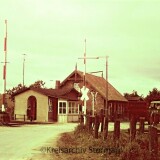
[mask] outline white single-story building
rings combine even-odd
[[[15,99],[15,106],[14,110],[15,120],[20,120],[42,122],[69,122],[78,121],[79,109],[79,97],[80,95],[78,91],[73,88],[67,89],[51,89],[35,88],[31,87],[33,88],[28,88],[14,95]]]

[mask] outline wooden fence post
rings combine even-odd
[[[139,133],[142,134],[144,133],[144,125],[145,117],[141,117],[139,118],[140,120]]]
[[[150,154],[153,159],[153,160],[157,160],[158,148],[158,139],[157,128],[154,126],[149,126],[149,148]]]
[[[80,114],[80,125],[84,124],[84,117],[82,111]],[[16,118],[16,115],[15,116]]]
[[[91,131],[92,127],[92,116],[89,115],[88,118],[88,130]]]
[[[131,141],[135,139],[136,133],[136,119],[132,114],[130,121],[130,139]]]
[[[89,124],[89,115],[86,115],[86,122],[85,124],[88,128]]]
[[[87,124],[87,114],[83,114],[83,122],[86,127]]]
[[[105,110],[101,109],[100,117],[101,121],[101,132],[103,132],[104,128],[104,111]]]
[[[108,117],[105,116],[104,119],[104,139],[107,139],[108,135]]]
[[[97,115],[95,115],[95,128],[94,126],[95,130],[94,129],[95,133],[95,138],[98,139],[98,135],[99,125],[99,116]]]
[[[120,119],[116,119],[114,123],[114,139],[116,140],[120,138]]]

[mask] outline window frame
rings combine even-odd
[[[59,101],[58,104],[58,114],[63,115],[67,114],[67,101]],[[62,103],[62,107],[61,105]]]
[[[77,102],[73,101],[68,101],[68,114],[79,114],[79,104]]]

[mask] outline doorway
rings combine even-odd
[[[27,107],[28,112],[27,113],[28,119],[32,120],[36,120],[37,118],[37,101],[35,96],[31,96],[28,98]]]

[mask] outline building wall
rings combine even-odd
[[[108,112],[110,113],[108,113],[111,120],[114,120],[118,113],[122,117],[120,118],[125,119],[126,116],[127,118],[126,111],[126,102],[120,101],[108,101]],[[105,107],[105,99],[99,94],[101,93],[97,93],[97,94],[94,106],[94,110],[95,112],[93,113],[100,113],[102,108],[103,110]],[[73,87],[75,82],[73,77],[72,76],[73,80],[71,80],[71,79],[65,82],[66,83],[62,85],[61,88],[68,88]],[[88,93],[89,99],[86,104],[87,104],[87,110],[88,112],[92,111],[92,99],[93,101],[92,96],[90,92]],[[86,86],[89,90],[90,91],[95,91],[93,87],[89,84],[86,81]],[[79,87],[82,88],[84,84],[83,85],[83,81],[80,81],[75,83],[79,83]]]
[[[25,92],[20,94],[15,97],[15,104],[14,115],[15,113],[17,118],[22,118],[22,115],[26,115],[26,120],[27,118],[27,102],[29,97],[31,96],[35,96],[37,101],[37,117],[36,121],[41,121],[43,122],[48,121],[48,97],[37,92],[30,90],[29,90]],[[18,115],[19,114],[21,115]]]
[[[99,113],[102,108],[103,110],[104,106],[104,99],[97,91],[97,94],[95,98],[94,105],[94,111],[97,113]],[[89,99],[87,102],[87,108],[90,112],[92,110],[93,102],[93,97],[91,93],[91,91],[94,92],[95,95],[96,92],[90,85],[86,84],[86,86],[89,90],[89,91],[88,95]]]
[[[98,93],[97,94],[95,104],[95,110],[97,113],[101,112],[99,111],[104,108],[104,100],[102,96]],[[87,83],[86,82],[86,86],[89,90],[88,94],[89,100],[87,100],[87,111],[91,111],[92,109],[92,96],[90,92],[90,91],[94,91],[94,89]],[[74,79],[73,81],[69,80],[70,81],[66,81],[66,83],[60,88],[69,88],[73,87],[75,82],[74,83]],[[83,81],[81,81],[76,83],[79,83],[79,87],[82,88],[83,86]]]

